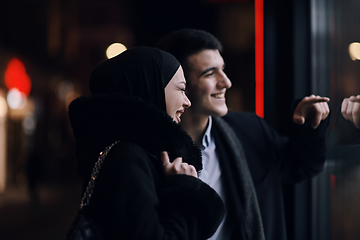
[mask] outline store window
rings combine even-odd
[[[360,197],[360,130],[352,121],[346,120],[340,111],[343,100],[351,96],[356,96],[360,94],[360,62],[359,51],[360,33],[359,29],[360,17],[358,13],[360,6],[360,0],[311,0],[311,18],[312,86],[312,91],[331,97],[330,105],[332,110],[331,123],[329,135],[329,147],[326,165],[324,171],[313,180],[313,211],[312,240],[360,239],[360,209],[359,205]]]

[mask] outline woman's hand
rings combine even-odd
[[[171,164],[167,151],[163,151],[160,155],[160,159],[163,164],[163,167],[165,175],[166,176],[181,174],[189,175],[197,178],[198,176],[195,167],[186,163],[182,162],[182,158],[180,157],[176,158]]]

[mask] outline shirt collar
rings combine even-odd
[[[201,150],[203,150],[209,146],[210,145],[211,137],[212,120],[212,118],[213,117],[209,116],[209,119],[207,128],[204,135],[202,139],[202,143]]]

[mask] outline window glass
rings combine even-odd
[[[312,238],[317,240],[328,239],[360,239],[360,209],[358,205],[360,198],[360,130],[355,124],[360,115],[357,111],[359,103],[352,102],[348,105],[348,109],[353,109],[351,117],[343,115],[340,110],[344,99],[360,94],[360,33],[359,29],[360,17],[358,13],[360,6],[360,0],[311,0],[311,25],[312,31],[311,35],[312,47],[312,90],[331,97],[330,105],[332,112],[329,135],[327,161],[324,171],[313,180],[313,221]]]

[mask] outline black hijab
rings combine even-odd
[[[127,50],[120,54],[112,58],[107,60],[99,65],[92,71],[89,82],[90,91],[92,95],[108,93],[120,93],[128,95],[136,96],[157,106],[161,109],[166,112],[165,96],[164,89],[179,68],[180,64],[171,54],[156,48],[144,47],[136,47]]]
[[[156,48],[142,47],[137,47],[128,50],[113,58],[105,61],[94,69],[91,75],[89,84],[92,96],[82,96],[72,101],[69,107],[69,117],[76,141],[76,151],[78,162],[78,170],[81,176],[92,169],[100,151],[116,140],[122,140],[134,143],[156,156],[162,151],[167,150],[171,159],[183,156],[183,161],[193,165],[198,171],[202,168],[200,151],[193,142],[191,138],[166,112],[165,95],[164,89],[179,67],[179,62],[170,54]]]

